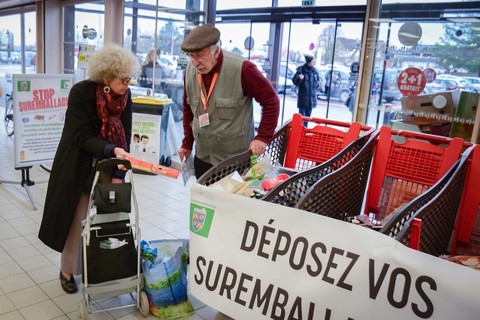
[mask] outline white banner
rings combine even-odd
[[[480,272],[466,267],[407,248],[395,240],[370,229],[302,211],[232,194],[195,184],[191,188],[190,229],[190,260],[189,283],[191,293],[206,304],[236,319],[336,319],[343,320],[400,319],[445,319],[478,320],[480,313],[478,293],[480,286]]]
[[[47,162],[53,160],[60,139],[64,124],[66,108],[67,108],[69,91],[73,84],[74,74],[14,74],[12,83],[13,91],[14,113],[14,133],[15,167],[22,168]]]

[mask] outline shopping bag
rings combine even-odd
[[[188,240],[166,239],[165,240],[143,241],[141,243],[142,267],[145,281],[144,290],[148,298],[151,312],[156,316],[162,319],[175,319],[194,314],[194,310],[192,305],[188,298],[187,291],[187,269],[189,244]]]

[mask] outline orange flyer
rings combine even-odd
[[[132,168],[140,170],[151,173],[163,175],[173,178],[177,179],[179,175],[180,171],[176,169],[169,167],[164,166],[157,164],[155,164],[138,159],[134,157],[127,157],[125,158],[131,162]]]

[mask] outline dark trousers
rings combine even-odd
[[[303,116],[307,117],[311,117],[312,109],[312,107],[308,107],[304,108],[299,108],[299,113]],[[306,128],[308,126],[308,122],[304,121],[303,124]]]
[[[199,159],[195,156],[194,159],[194,163],[195,175],[197,179],[197,180],[207,171],[213,166],[212,164],[205,162]]]

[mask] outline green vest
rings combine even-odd
[[[215,85],[208,102],[207,110],[210,124],[200,128],[199,117],[204,113],[202,101],[195,68],[189,63],[186,70],[186,82],[187,102],[192,110],[194,118],[191,124],[195,141],[195,155],[201,160],[216,165],[221,161],[248,150],[250,142],[254,137],[253,107],[252,99],[243,95],[241,76],[242,65],[245,58],[223,50],[223,62]]]

